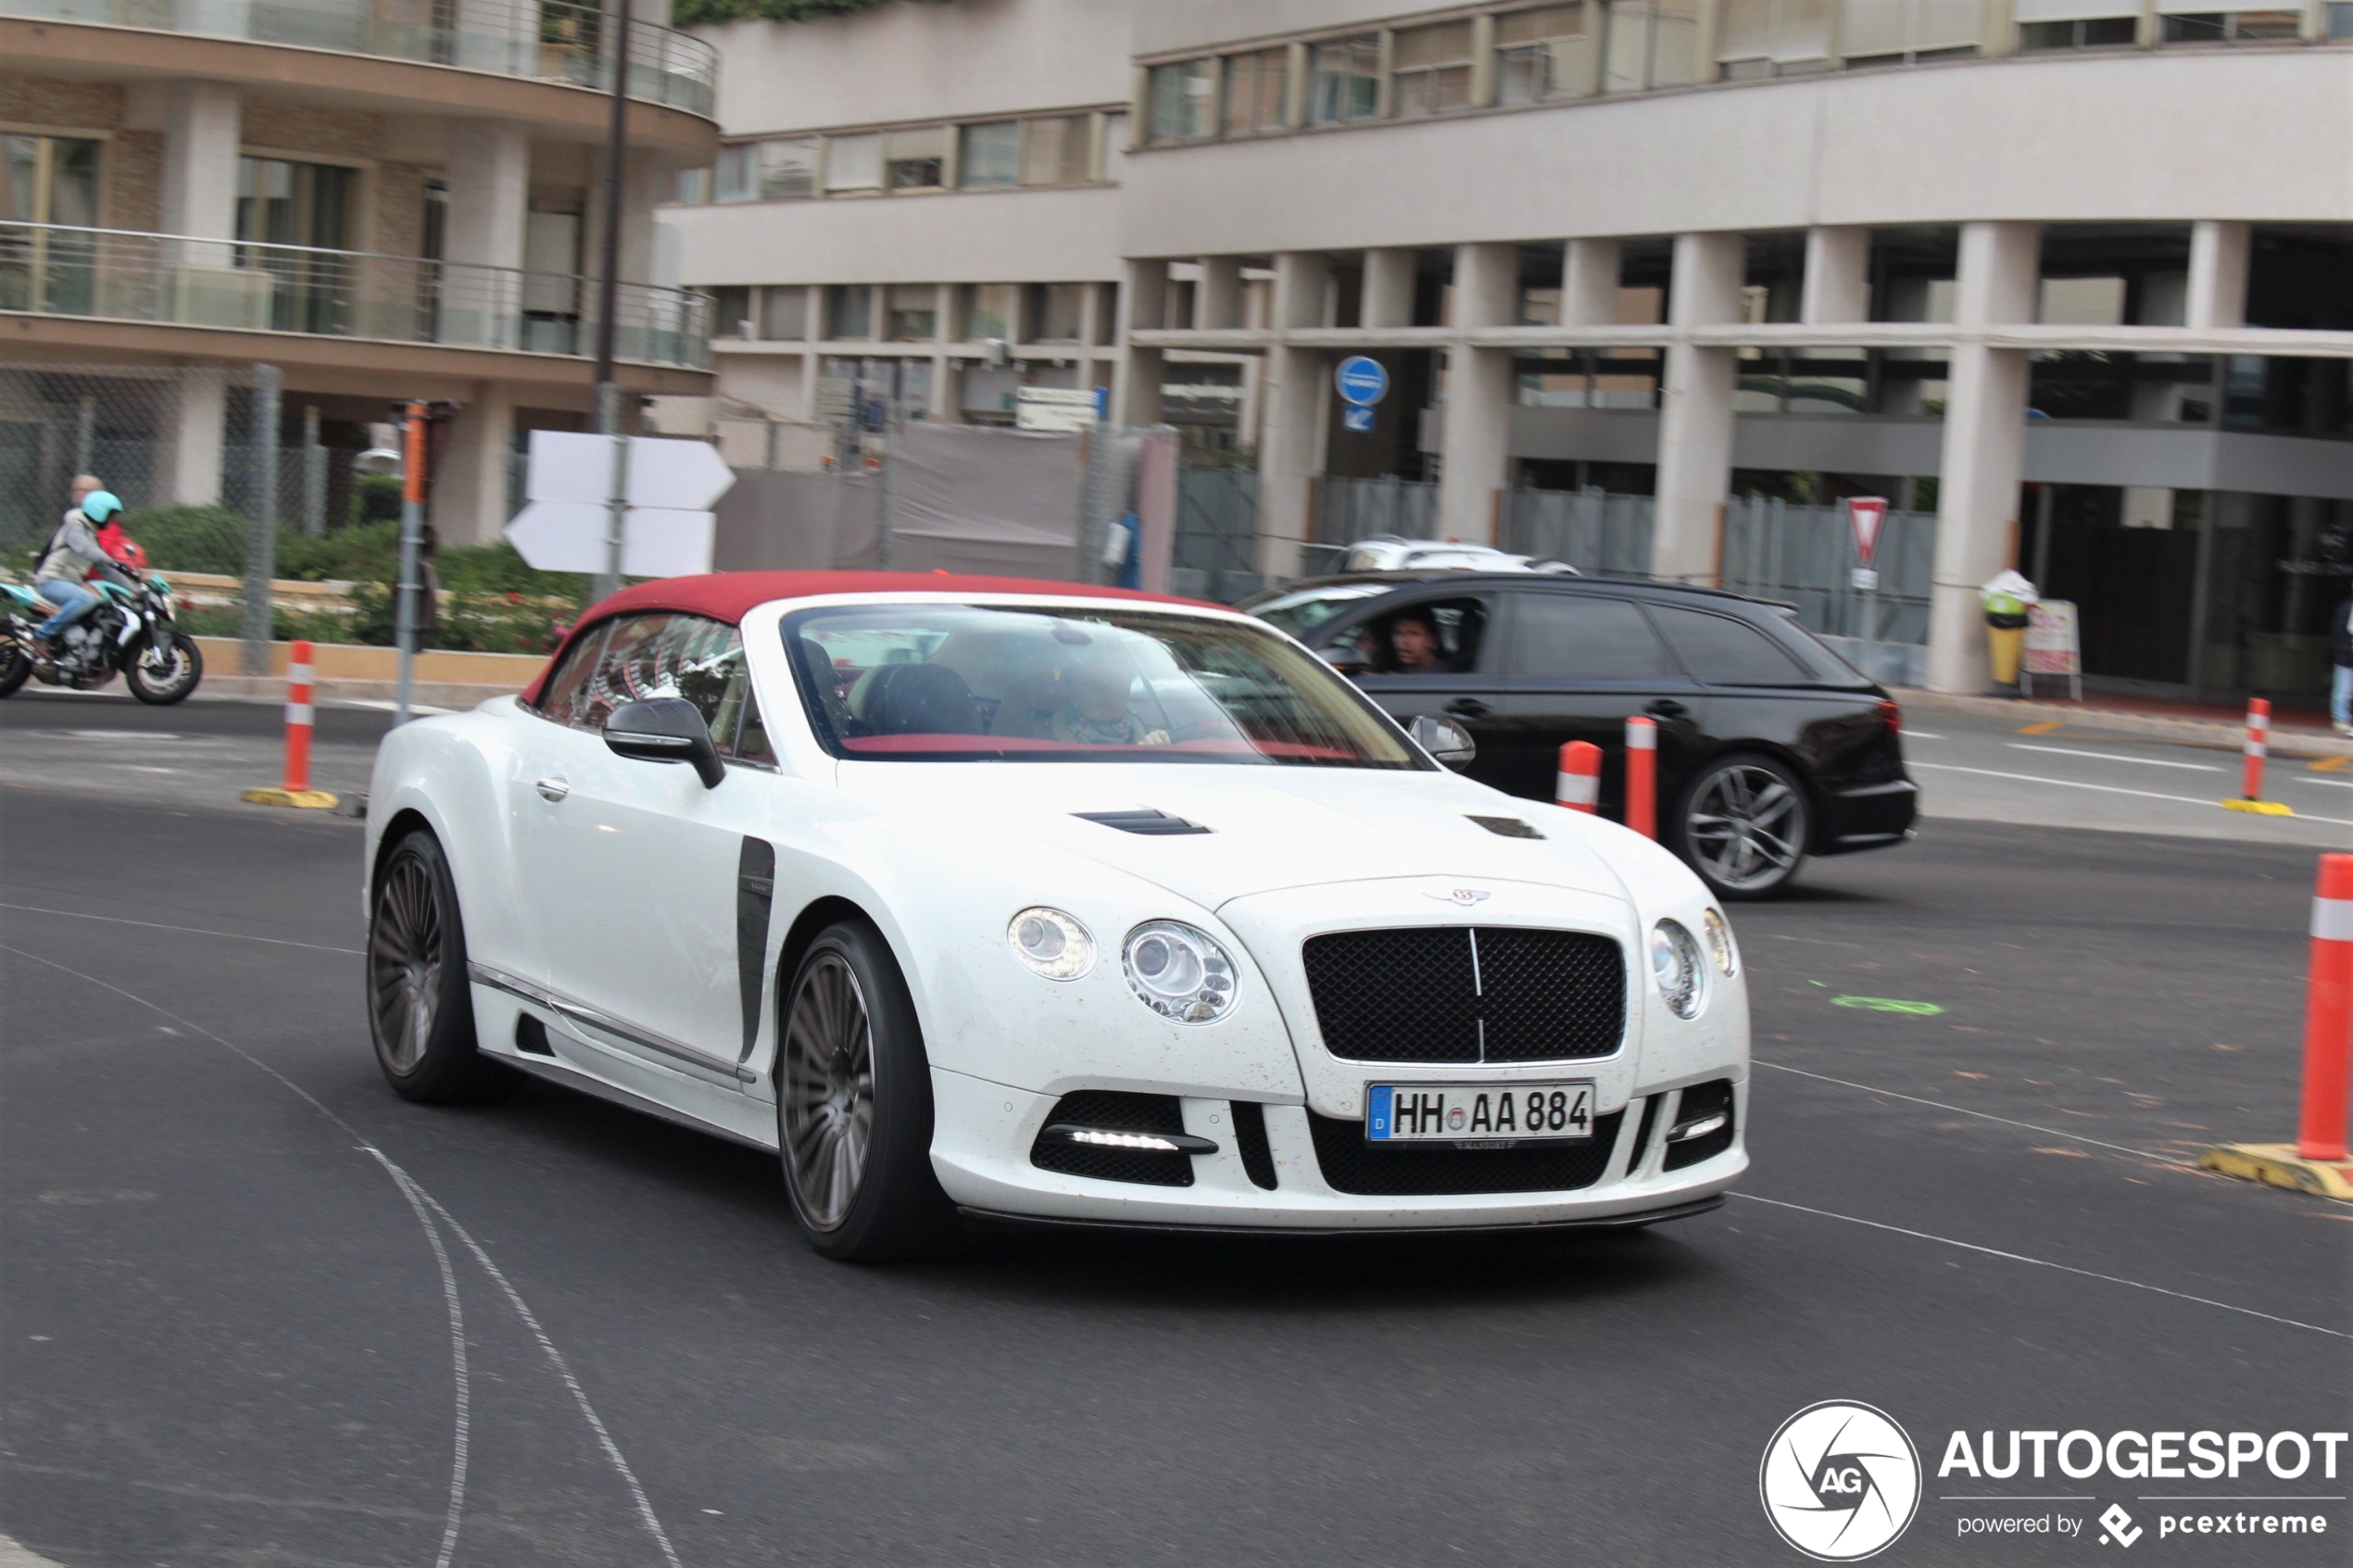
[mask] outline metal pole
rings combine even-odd
[[[611,449],[607,504],[608,513],[603,570],[591,578],[589,597],[592,605],[616,593],[621,588],[627,505],[628,438],[622,431],[619,408],[622,389],[609,382],[599,385],[598,425],[610,435]]]
[[[631,0],[617,0],[616,31],[610,57],[612,75],[605,159],[604,227],[602,233],[595,377],[598,387],[600,433],[618,433],[616,425],[601,422],[612,413],[602,391],[613,383],[618,282],[632,11]]]
[[[96,464],[94,453],[95,401],[93,395],[83,395],[79,400],[77,409],[75,470],[77,474],[94,472]]]
[[[324,533],[326,483],[325,452],[321,444],[321,417],[317,405],[308,405],[304,412],[303,469],[303,530],[307,534],[317,536]]]
[[[242,671],[248,676],[268,675],[272,630],[271,594],[277,526],[279,474],[279,440],[283,376],[275,365],[254,366],[255,388],[252,448],[258,471],[256,503],[249,529],[244,591]]]
[[[876,541],[876,569],[887,571],[893,569],[895,554],[894,535],[899,483],[900,447],[904,433],[903,407],[895,385],[886,408],[886,441],[882,459]]]
[[[395,605],[397,676],[395,724],[404,724],[412,717],[413,663],[418,637],[418,598],[421,586],[421,555],[424,511],[427,451],[427,408],[422,402],[412,401],[406,406],[403,426],[403,493],[398,577]]]

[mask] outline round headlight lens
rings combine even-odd
[[[1719,972],[1729,977],[1733,973],[1736,966],[1735,953],[1728,923],[1718,910],[1711,907],[1703,915],[1703,935],[1709,953]]]
[[[1074,917],[1051,908],[1035,907],[1020,910],[1008,924],[1007,936],[1012,951],[1018,960],[1039,975],[1056,981],[1078,979],[1090,970],[1096,953],[1090,934]]]
[[[1695,940],[1686,927],[1672,920],[1662,920],[1654,928],[1650,948],[1653,972],[1662,997],[1676,1015],[1687,1019],[1695,1017],[1701,1010],[1703,996],[1702,957]]]
[[[1165,1018],[1183,1023],[1214,1022],[1231,1010],[1237,993],[1237,971],[1228,952],[1214,938],[1197,928],[1174,921],[1152,921],[1138,926],[1127,935],[1122,955],[1128,987],[1143,1003]]]

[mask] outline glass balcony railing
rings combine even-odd
[[[608,90],[611,82],[613,19],[597,6],[572,0],[0,0],[0,16],[143,29],[338,51],[485,71],[508,76]],[[715,110],[716,55],[711,45],[679,31],[648,23],[632,22],[628,52],[628,94],[709,119]]]
[[[0,311],[573,356],[594,351],[596,286],[584,277],[384,255],[0,220]],[[623,282],[618,287],[616,357],[628,362],[707,370],[712,301],[696,291]]]

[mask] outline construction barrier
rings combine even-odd
[[[1625,825],[1647,837],[1656,839],[1656,722],[1652,719],[1639,715],[1628,718],[1626,734],[1627,753]]]
[[[320,809],[333,809],[338,799],[333,794],[309,788],[310,754],[315,714],[313,644],[298,639],[291,645],[287,664],[286,737],[282,785],[274,788],[258,788],[242,792],[240,798],[245,802]]]
[[[1565,808],[1588,813],[1597,812],[1603,756],[1601,747],[1586,741],[1567,742],[1560,747],[1555,791],[1555,804]]]
[[[2243,798],[2258,801],[2263,797],[2263,783],[2268,752],[2268,734],[2271,725],[2271,708],[2268,699],[2259,698],[2250,699],[2244,746]]]

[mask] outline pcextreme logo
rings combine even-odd
[[[1760,1496],[1767,1516],[1781,1537],[1796,1550],[1818,1561],[1843,1562],[1868,1559],[1899,1539],[1913,1520],[1920,1501],[1922,1467],[1917,1451],[1905,1429],[1879,1409],[1855,1401],[1828,1400],[1806,1408],[1785,1421],[1768,1443],[1759,1472]]]

